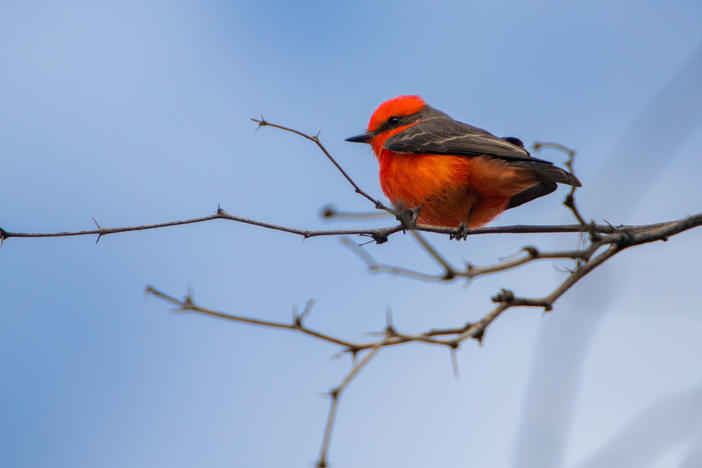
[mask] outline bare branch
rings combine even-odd
[[[702,225],[702,213],[676,221],[658,224],[615,229],[612,233],[603,235],[591,233],[589,247],[579,251],[540,252],[534,247],[524,248],[526,256],[487,267],[477,268],[468,266],[465,271],[458,271],[453,278],[476,276],[509,269],[538,259],[557,258],[575,258],[583,261],[549,295],[542,298],[532,298],[518,297],[511,291],[503,289],[492,300],[498,304],[477,322],[469,322],[461,326],[447,329],[431,329],[418,334],[408,334],[400,332],[392,325],[390,315],[381,339],[365,343],[356,343],[308,328],[303,323],[304,317],[310,313],[311,301],[301,314],[294,313],[291,324],[222,313],[201,307],[195,304],[189,295],[181,301],[149,286],[145,292],[177,306],[180,311],[191,311],[214,317],[258,326],[296,331],[342,347],[342,352],[351,353],[353,357],[365,352],[363,359],[356,363],[340,384],[330,392],[331,401],[317,467],[326,468],[332,431],[340,396],[358,374],[382,348],[410,343],[420,343],[448,347],[451,353],[452,365],[456,376],[458,371],[455,352],[465,340],[474,339],[481,343],[488,327],[507,310],[518,307],[537,307],[549,312],[560,297],[581,279],[621,251],[630,247],[668,238],[679,233]],[[417,235],[422,246],[446,269],[453,268],[430,245]],[[363,249],[356,246],[357,252],[366,263],[377,268],[385,267],[377,264]],[[396,268],[396,272],[409,271]],[[593,257],[603,247],[602,252]]]
[[[395,210],[386,206],[381,202],[371,196],[360,188],[355,182],[333,157],[321,142],[319,138],[319,134],[312,136],[300,131],[281,125],[272,123],[267,121],[262,117],[259,119],[252,118],[251,120],[257,123],[259,128],[269,126],[298,135],[316,144],[317,146],[343,176],[353,187],[356,192],[374,204],[377,209],[383,210],[393,215],[396,215]]]
[[[458,270],[448,264],[442,265],[447,269],[441,274],[431,274],[396,266],[378,263],[367,251],[351,241],[347,240],[343,243],[360,257],[372,272],[381,272],[430,281],[449,281],[459,278],[471,279],[485,275],[510,270],[522,265],[539,260],[550,259],[564,259],[587,260],[595,250],[591,245],[588,249],[540,252],[536,247],[530,246],[525,247],[521,250],[522,256],[513,260],[505,261],[492,265],[477,267],[467,263],[464,270]],[[434,248],[427,244],[432,249]]]
[[[99,235],[99,237],[118,233],[148,230],[206,222],[220,219],[258,226],[268,229],[285,232],[306,238],[326,236],[358,235],[386,239],[390,235],[403,230],[401,225],[385,228],[352,229],[332,230],[310,230],[284,226],[266,222],[229,214],[219,207],[214,215],[152,224],[109,228],[98,227],[97,229],[89,230],[42,233],[11,232],[0,228],[0,239],[4,240],[10,238],[43,238]]]
[[[258,326],[296,331],[345,348],[350,351],[358,349],[360,345],[322,333],[306,327],[302,323],[305,313],[295,317],[292,323],[287,323],[263,320],[219,312],[196,305],[189,294],[182,300],[177,299],[148,285],[144,293],[157,297],[178,307],[178,311],[185,312],[189,311],[226,320]],[[307,311],[311,305],[308,301]]]
[[[277,328],[300,331],[304,334],[341,346],[348,352],[355,353],[373,348],[377,346],[384,347],[413,342],[417,342],[455,347],[459,343],[468,338],[481,339],[487,326],[491,323],[504,311],[512,307],[541,307],[547,311],[551,310],[555,302],[569,289],[581,279],[616,254],[630,247],[660,240],[667,241],[669,237],[702,225],[702,212],[678,221],[636,227],[622,228],[611,234],[592,239],[590,246],[581,251],[561,251],[541,253],[533,247],[525,248],[526,257],[486,267],[468,269],[457,272],[456,277],[464,276],[469,277],[510,269],[537,259],[568,258],[582,259],[586,262],[574,269],[560,285],[548,296],[541,298],[527,298],[515,296],[511,291],[503,290],[492,299],[499,305],[478,322],[468,323],[463,326],[449,329],[432,329],[416,335],[400,333],[389,323],[383,333],[385,340],[365,343],[356,343],[307,328],[302,324],[302,318],[309,313],[309,302],[304,313],[295,316],[292,324],[263,320],[218,312],[198,306],[189,297],[179,300],[152,287],[147,287],[146,292],[179,307],[180,311],[191,311],[228,320],[271,328]],[[359,254],[372,268],[394,268],[377,264],[367,252],[360,250]],[[456,335],[454,339],[438,339],[434,337]],[[601,247],[606,249],[599,255],[592,257]],[[398,268],[397,272],[404,271]]]
[[[351,212],[338,210],[332,205],[331,204],[324,206],[320,211],[321,218],[332,219],[330,218],[339,219],[351,219],[355,220],[360,219],[388,218],[389,213],[376,211],[372,212]]]
[[[329,448],[331,440],[331,435],[336,415],[337,408],[342,392],[344,392],[351,382],[380,350],[382,346],[382,342],[370,350],[362,360],[354,365],[340,384],[329,392],[331,398],[331,402],[324,433],[322,445],[320,452],[320,457],[316,467],[323,468],[327,467],[327,461]]]
[[[215,214],[201,217],[152,224],[106,228],[102,227],[89,230],[36,233],[28,232],[11,232],[0,227],[0,242],[10,238],[42,238],[88,236],[97,235],[101,237],[107,235],[128,232],[148,230],[207,222],[220,219],[258,226],[268,229],[285,232],[306,238],[330,236],[341,236],[356,235],[370,237],[378,243],[386,242],[389,236],[407,229],[401,224],[383,228],[369,228],[326,230],[317,230],[303,229],[275,224],[230,214],[220,208]],[[624,226],[618,227],[607,225],[517,225],[490,227],[484,227],[466,230],[465,234],[469,235],[502,234],[527,234],[594,232],[604,234],[613,233],[622,228],[633,229],[656,227],[658,224],[643,226]],[[420,224],[415,226],[416,231],[453,235],[459,233],[457,228],[440,227]]]
[[[535,142],[533,146],[534,151],[538,151],[543,148],[549,148],[564,152],[569,156],[565,164],[569,171],[573,174],[575,174],[574,165],[576,151],[561,144],[550,142]],[[578,187],[572,186],[563,203],[571,212],[581,225],[586,225],[587,223],[577,207],[574,196],[577,188]]]
[[[456,274],[455,270],[445,258],[439,254],[438,250],[433,246],[421,235],[416,231],[412,231],[413,235],[418,242],[423,248],[436,262],[444,268],[445,272],[443,280],[450,280],[454,278]]]

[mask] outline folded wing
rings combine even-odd
[[[547,161],[532,157],[517,138],[500,138],[484,130],[452,119],[444,114],[424,120],[387,139],[383,148],[397,153],[438,154],[469,157],[484,156],[491,156],[509,161],[510,165],[532,170],[539,182],[555,182],[578,186],[582,185],[575,176]],[[541,196],[546,194],[546,185],[535,191],[530,195]],[[535,195],[537,191],[543,192],[539,195]]]

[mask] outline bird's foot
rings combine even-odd
[[[469,229],[467,224],[466,222],[462,222],[453,233],[450,233],[450,239],[462,240],[466,240],[469,234],[470,229]]]
[[[420,206],[409,209],[399,211],[396,215],[397,220],[401,223],[403,230],[411,230],[416,227],[416,223],[420,210],[422,206]]]

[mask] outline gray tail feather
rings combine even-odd
[[[513,208],[555,191],[557,187],[557,183],[562,183],[577,187],[581,186],[580,181],[572,174],[563,169],[544,161],[512,161],[510,165],[526,168],[532,171],[539,183],[526,190],[511,197],[506,208],[508,209]]]
[[[552,182],[561,183],[573,186],[580,187],[581,183],[574,175],[554,165],[540,161],[513,161],[510,165],[527,168],[535,174],[537,180],[544,182]]]
[[[545,182],[554,182],[561,183],[573,186],[580,187],[581,183],[574,175],[567,171],[556,166],[549,166],[541,165],[533,170],[538,180]]]
[[[518,194],[511,197],[507,205],[506,209],[514,208],[523,204],[550,193],[556,190],[557,186],[556,182],[541,182]]]

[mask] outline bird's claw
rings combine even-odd
[[[467,223],[463,222],[457,227],[456,232],[450,233],[450,239],[462,240],[466,240],[469,234],[469,229]]]
[[[416,227],[416,223],[419,213],[421,206],[420,206],[409,209],[403,210],[396,214],[396,218],[401,224],[404,230],[411,230]]]

